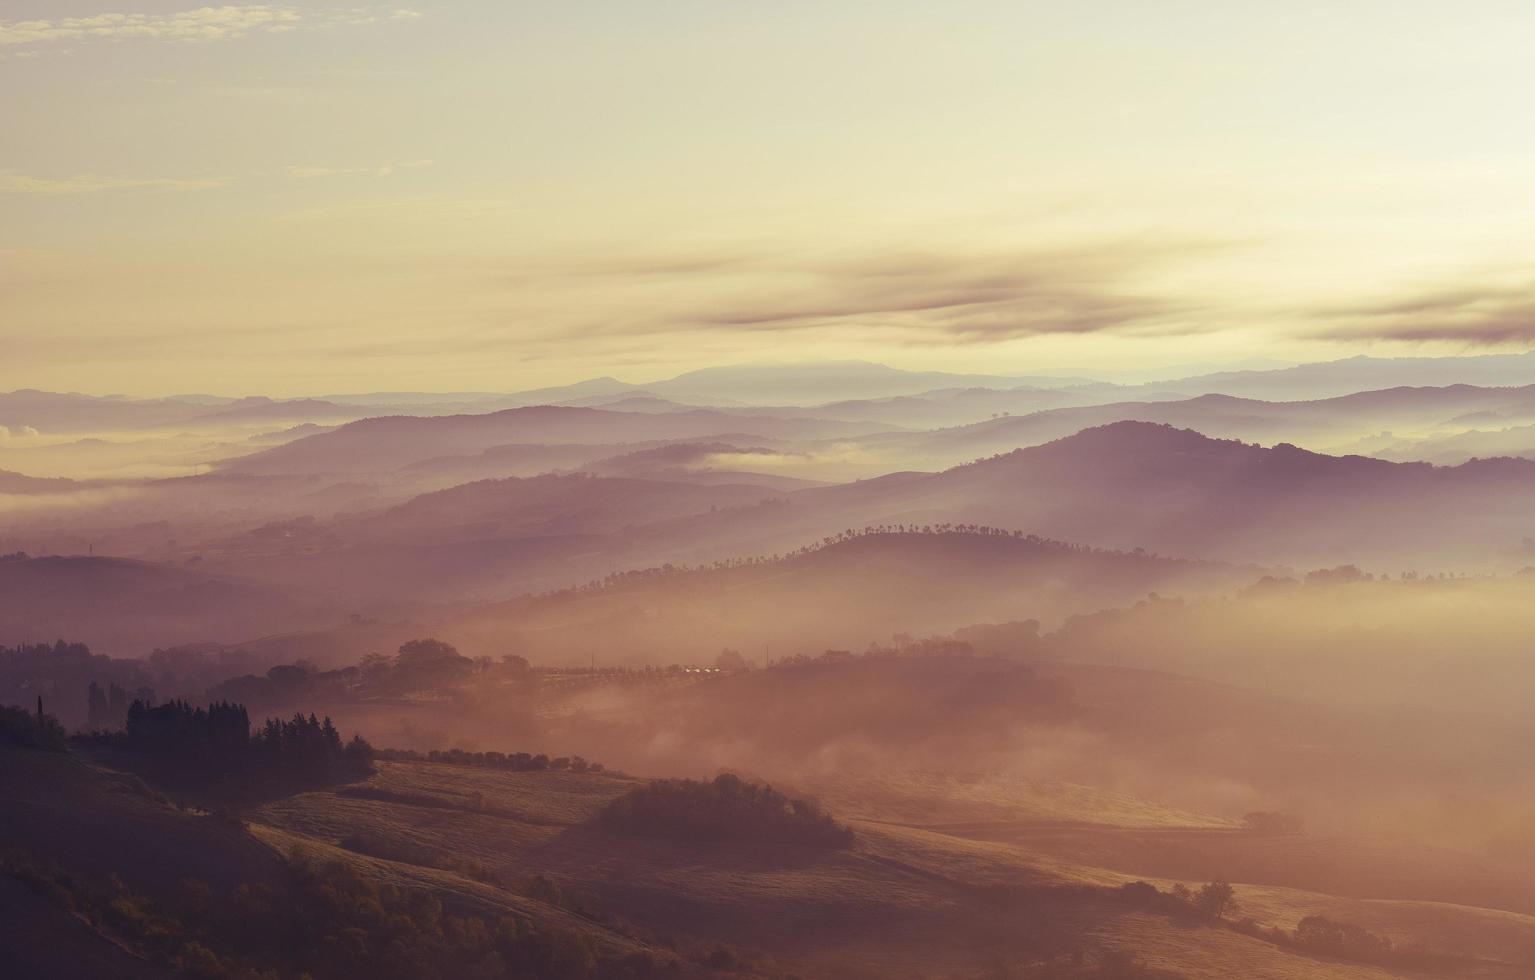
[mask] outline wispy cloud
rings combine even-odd
[[[1311,332],[1313,336],[1336,340],[1447,341],[1479,346],[1535,343],[1535,280],[1514,283],[1459,286],[1421,293],[1392,301],[1324,311],[1316,316],[1325,324]]]
[[[405,8],[359,7],[308,11],[292,5],[255,4],[211,6],[164,14],[132,13],[102,13],[85,17],[0,21],[0,47],[34,47],[61,43],[97,40],[118,41],[140,39],[176,42],[208,42],[230,40],[256,34],[412,19],[421,16],[419,12]]]
[[[414,170],[433,166],[436,161],[429,159],[393,162],[371,167],[345,167],[291,166],[284,169],[288,176],[301,179],[343,176],[368,176],[385,177],[401,170]]]
[[[84,175],[56,178],[35,177],[10,171],[0,171],[0,194],[15,194],[53,196],[81,195],[115,191],[166,191],[199,190],[219,187],[229,182],[224,179],[133,178]]]
[[[1184,247],[1111,244],[1085,249],[973,255],[897,254],[835,260],[800,269],[782,280],[784,288],[750,293],[685,315],[680,325],[698,328],[782,331],[841,327],[876,332],[902,342],[985,343],[1050,334],[1082,334],[1102,332],[1182,334],[1201,330],[1189,303],[1158,296],[1133,284],[1139,274],[1153,265],[1188,253]]]

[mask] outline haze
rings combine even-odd
[[[1526,980],[1535,975],[1535,295],[1531,286],[1535,146],[1524,118],[1535,10],[1515,3],[657,3],[401,0],[189,6],[161,0],[9,0],[0,11],[0,310],[0,958],[7,980],[1385,980]]]
[[[1535,14],[1520,3],[1159,3],[773,4],[490,3],[186,5],[152,0],[128,9],[77,0],[12,0],[0,20],[0,85],[23,96],[0,105],[0,262],[8,376],[49,389],[165,395],[191,390],[292,396],[368,390],[503,390],[572,382],[602,370],[637,383],[791,344],[797,355],[976,371],[1005,360],[1015,372],[1164,377],[1219,365],[1324,360],[1355,353],[1444,353],[1528,343],[1528,275],[1521,263],[1535,235],[1522,201],[1535,144],[1516,120],[1533,79],[1526,49]]]

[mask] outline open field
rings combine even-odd
[[[1232,855],[1326,849],[1329,844],[1263,838],[1213,826],[1212,820],[1174,830],[1040,823],[923,827],[855,820],[858,841],[850,852],[816,852],[787,846],[691,845],[619,837],[589,825],[599,807],[635,786],[633,778],[565,773],[507,773],[430,763],[385,763],[365,785],[303,794],[266,804],[253,814],[252,833],[278,847],[304,838],[334,844],[365,834],[409,853],[477,865],[504,891],[516,892],[534,875],[546,875],[577,903],[622,918],[651,936],[692,936],[767,951],[811,976],[982,976],[991,961],[1025,960],[1057,944],[1091,943],[1140,951],[1147,962],[1197,977],[1366,977],[1406,975],[1376,968],[1310,959],[1219,927],[1192,925],[1123,907],[1111,888],[1139,877],[1170,885],[1174,876],[1157,873],[1156,854],[1177,841],[1167,861],[1203,850],[1205,867],[1242,866]],[[1333,915],[1397,938],[1485,962],[1460,964],[1466,975],[1519,977],[1535,945],[1535,917],[1440,903],[1342,898],[1316,888],[1251,885],[1235,874],[1242,915],[1287,928],[1309,913]],[[444,883],[464,876],[414,869],[392,871]]]

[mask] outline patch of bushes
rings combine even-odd
[[[1377,959],[1392,950],[1392,944],[1389,939],[1370,932],[1362,927],[1337,921],[1318,915],[1312,915],[1301,919],[1292,935],[1295,944],[1324,954],[1359,959]]]
[[[846,848],[855,839],[851,829],[836,822],[811,801],[790,798],[767,786],[752,784],[725,773],[710,782],[676,779],[655,781],[611,802],[597,815],[602,827],[623,833],[690,841],[719,841],[792,844],[823,848]]]
[[[1130,882],[1120,887],[1119,896],[1137,908],[1171,915],[1194,916],[1219,921],[1237,908],[1234,889],[1226,881],[1216,880],[1193,890],[1180,883],[1167,892],[1163,892],[1145,881]]]
[[[0,706],[0,741],[19,747],[58,752],[66,751],[68,743],[67,732],[55,717],[43,714],[40,707],[36,714],[21,708]]]
[[[1315,915],[1303,918],[1292,932],[1275,926],[1266,927],[1249,918],[1229,922],[1223,917],[1238,908],[1230,884],[1216,880],[1194,891],[1179,883],[1166,893],[1143,880],[1122,885],[1117,894],[1135,908],[1170,915],[1198,915],[1247,936],[1307,954],[1410,969],[1444,970],[1468,962],[1465,957],[1442,953],[1415,946],[1405,948],[1394,946],[1391,940],[1358,926]]]

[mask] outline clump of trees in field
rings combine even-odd
[[[213,702],[203,709],[177,699],[156,706],[137,699],[129,706],[124,733],[92,735],[88,738],[114,744],[175,775],[207,778],[233,774],[261,775],[291,779],[319,779],[368,774],[373,768],[375,749],[359,735],[346,744],[328,716],[322,721],[314,715],[295,714],[290,720],[269,719],[254,734],[246,707],[232,702]]]
[[[601,825],[617,832],[690,841],[719,841],[791,844],[823,848],[843,848],[851,845],[855,836],[849,827],[837,823],[812,801],[790,798],[770,787],[747,782],[732,774],[723,774],[708,782],[681,779],[657,780],[611,802],[597,816]]]
[[[302,660],[298,663],[273,665],[262,675],[248,674],[232,677],[209,688],[207,693],[211,699],[236,701],[258,708],[278,708],[305,702],[330,703],[350,699],[354,694],[361,671],[355,665],[325,672]]]
[[[1251,937],[1304,953],[1374,964],[1415,969],[1448,969],[1464,962],[1459,957],[1426,949],[1418,945],[1399,948],[1389,939],[1359,926],[1318,915],[1304,917],[1292,931],[1275,926],[1266,927],[1247,917],[1234,921],[1226,917],[1237,911],[1234,888],[1227,882],[1216,880],[1194,890],[1180,884],[1165,892],[1142,880],[1126,884],[1119,889],[1120,896],[1137,908],[1177,916],[1195,916]]]
[[[1371,932],[1359,926],[1334,920],[1320,915],[1312,915],[1301,919],[1291,936],[1295,944],[1320,953],[1347,958],[1370,960],[1378,959],[1392,951],[1393,945],[1390,939]]]
[[[372,692],[402,695],[418,692],[451,689],[461,684],[484,666],[463,655],[451,644],[432,638],[420,638],[403,643],[393,658],[376,653],[365,658],[359,666],[362,683]]]
[[[1178,915],[1193,915],[1218,922],[1237,909],[1234,887],[1222,880],[1215,880],[1193,890],[1180,882],[1165,893],[1149,883],[1142,881],[1128,883],[1119,890],[1122,896],[1138,907]]]
[[[56,718],[43,712],[41,699],[35,713],[18,707],[0,706],[0,742],[20,747],[50,751],[65,751],[67,747],[67,732]]]

